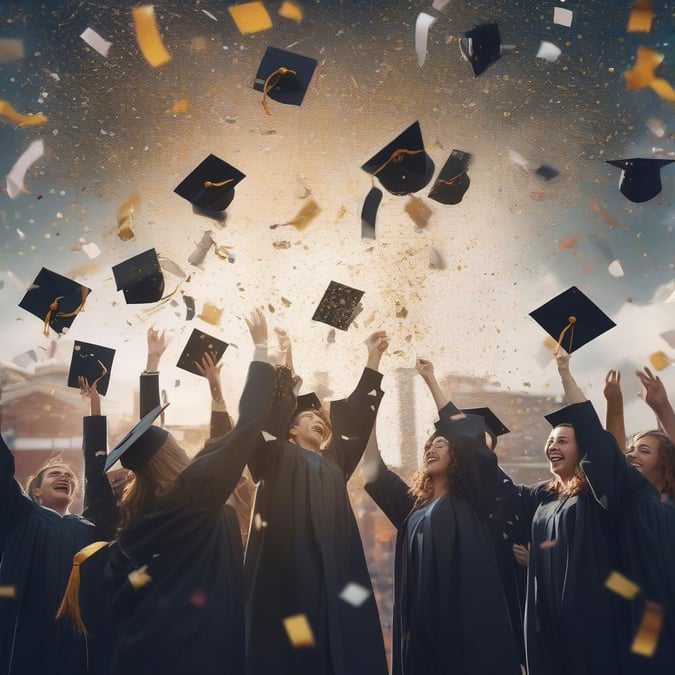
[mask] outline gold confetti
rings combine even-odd
[[[288,0],[284,0],[278,12],[279,16],[293,20],[300,24],[304,17],[304,13],[301,7],[294,2]]]
[[[310,625],[305,615],[301,614],[288,617],[283,620],[284,626],[290,641],[294,648],[302,648],[314,646],[315,642],[313,633]]]
[[[157,25],[153,5],[146,5],[138,7],[132,8],[132,12],[137,42],[146,61],[153,67],[158,67],[170,61],[172,57],[163,44]]]
[[[631,33],[638,32],[650,33],[653,15],[653,4],[652,0],[635,0],[630,15],[627,27],[627,32]]]
[[[200,313],[199,318],[208,323],[215,326],[219,325],[224,310],[206,301],[203,306],[201,314]]]
[[[47,117],[41,114],[31,115],[24,115],[15,110],[13,106],[8,101],[0,100],[0,115],[10,121],[25,126],[35,126],[47,122]]]
[[[657,351],[649,356],[650,364],[658,371],[663,370],[671,365],[672,361],[665,353],[661,351]]]
[[[0,586],[0,598],[12,598],[16,596],[16,590],[14,586]]]
[[[417,227],[422,228],[426,227],[432,212],[429,206],[421,199],[411,195],[405,206],[405,210]]]
[[[136,211],[140,203],[140,197],[135,191],[123,204],[118,207],[117,215],[118,229],[118,236],[123,241],[127,241],[133,238],[135,235],[132,229],[132,216]]]
[[[172,113],[177,115],[180,114],[187,114],[189,107],[189,103],[187,99],[181,99],[174,102],[171,111]]]
[[[293,225],[296,229],[301,230],[305,228],[321,211],[321,209],[316,201],[312,198],[303,206],[294,219],[285,224],[289,225]]]
[[[128,578],[130,583],[134,590],[138,590],[148,584],[152,581],[151,576],[147,572],[147,565],[143,565],[142,567],[129,573]]]
[[[632,68],[625,72],[626,85],[629,91],[633,91],[650,86],[659,96],[665,100],[675,101],[675,90],[667,80],[655,77],[655,70],[664,61],[664,55],[649,47],[642,46],[637,49],[637,62]]]
[[[248,2],[228,7],[229,12],[237,27],[242,34],[250,34],[267,30],[272,27],[272,23],[270,15],[262,2],[256,1],[252,2]]]
[[[632,600],[639,593],[640,589],[636,584],[618,572],[613,571],[609,576],[605,582],[605,587],[628,600]]]
[[[638,631],[635,636],[631,646],[631,652],[648,657],[652,657],[656,651],[664,618],[664,610],[660,605],[654,602],[647,601],[645,607]]]

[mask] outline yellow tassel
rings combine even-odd
[[[572,345],[574,330],[574,325],[576,322],[576,317],[571,315],[568,319],[568,323],[563,329],[560,334],[554,351],[554,355],[557,356],[559,352],[560,347],[565,335],[569,329],[571,329],[571,333],[570,337],[568,353],[571,353],[572,349]]]
[[[270,74],[266,79],[263,86],[263,97],[261,103],[267,115],[271,117],[271,112],[269,108],[268,97],[269,91],[277,85],[281,77],[285,75],[296,75],[297,72],[284,66],[281,66]]]
[[[62,601],[54,618],[58,620],[67,615],[71,620],[75,632],[80,636],[88,634],[83,622],[79,602],[80,576],[80,565],[82,563],[101,549],[108,545],[108,541],[98,541],[88,545],[75,554],[71,571]]]
[[[234,179],[229,179],[222,181],[218,182],[206,181],[204,183],[204,187],[206,188],[217,187],[222,187],[229,183],[234,181]]]
[[[376,176],[383,170],[392,162],[397,163],[402,163],[404,155],[408,155],[413,156],[424,152],[424,149],[414,150],[407,149],[403,148],[404,149],[398,149],[392,153],[392,155],[378,168],[371,175]]]

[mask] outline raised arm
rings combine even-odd
[[[397,529],[401,526],[405,519],[414,507],[414,499],[409,491],[409,486],[397,475],[386,467],[381,457],[376,434],[376,426],[374,423],[364,454],[362,467],[364,475],[366,491]]]
[[[656,416],[658,425],[675,444],[675,411],[670,403],[664,386],[660,378],[655,376],[646,366],[643,371],[636,371],[636,375],[644,387],[644,400],[654,412]]]
[[[379,368],[381,358],[388,346],[388,339],[385,331],[378,331],[369,336],[365,343],[368,351],[366,366],[355,389],[347,398],[331,402],[330,413],[332,432],[332,439],[329,450],[334,453],[348,480],[360,461],[368,441],[383,394],[380,386],[382,377]]]
[[[624,450],[626,443],[626,436],[624,416],[623,398],[620,381],[621,377],[619,370],[610,370],[606,376],[603,391],[607,404],[606,411],[606,430],[612,434],[620,448]]]
[[[232,420],[228,412],[222,392],[220,372],[223,364],[215,364],[212,354],[206,353],[201,362],[197,362],[196,366],[200,374],[205,377],[208,383],[211,396],[211,410],[210,433],[209,438],[213,439],[224,435],[230,432],[233,425]]]
[[[78,377],[78,382],[82,395],[88,397],[90,402],[90,415],[83,418],[83,447],[85,471],[84,509],[82,515],[96,525],[99,531],[99,537],[107,539],[113,537],[118,517],[118,513],[114,493],[104,470],[107,453],[107,422],[106,417],[101,415],[101,404],[96,381],[90,385],[85,377]]]
[[[433,363],[429,360],[418,358],[416,362],[416,369],[429,389],[438,410],[442,410],[450,401],[450,396],[442,391],[439,384],[436,379],[434,369]]]
[[[159,379],[159,365],[161,357],[167,346],[168,342],[164,332],[160,333],[152,327],[149,327],[147,335],[147,352],[146,369],[141,373],[140,380],[140,418],[142,418],[149,412],[161,404],[160,400]]]
[[[580,403],[587,400],[585,394],[578,385],[572,375],[569,368],[570,356],[564,349],[560,348],[556,355],[556,363],[563,387],[565,396],[568,404]]]
[[[216,510],[222,506],[236,486],[245,466],[249,459],[269,412],[275,381],[274,369],[267,361],[267,331],[265,319],[261,310],[255,309],[247,323],[256,346],[254,356],[240,400],[238,421],[230,433],[220,438],[208,442],[204,449],[180,475],[177,483],[189,493],[191,502],[201,509]]]
[[[34,503],[23,492],[19,484],[15,479],[15,464],[13,455],[3,438],[0,435],[0,557],[4,548],[4,543],[7,536],[27,518],[35,507]]]

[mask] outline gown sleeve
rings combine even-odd
[[[269,411],[275,380],[273,367],[266,363],[255,361],[250,364],[247,380],[239,404],[239,417],[237,423],[229,434],[209,442],[180,475],[177,482],[177,488],[186,491],[192,504],[201,510],[214,511],[222,506],[236,486],[245,466],[248,462]]]
[[[330,450],[335,456],[340,467],[348,480],[358,465],[365,450],[383,394],[381,387],[382,374],[376,371],[366,367],[363,371],[362,375],[354,390],[347,398],[331,402],[330,413],[332,432],[332,438],[330,444]]]
[[[19,484],[15,479],[15,464],[13,454],[0,435],[0,557],[4,548],[4,543],[9,534],[27,518],[34,508],[34,504],[24,493]]]
[[[380,465],[376,480],[365,484],[365,490],[398,530],[414,507],[415,500],[409,493],[409,486],[396,474],[387,468],[380,457]]]
[[[159,373],[150,373],[142,372],[140,376],[140,416],[141,420],[147,414],[155,408],[161,405],[159,385]]]
[[[225,435],[231,431],[233,427],[232,419],[226,411],[211,410],[210,427],[210,434],[209,438],[212,439],[218,438]]]
[[[113,538],[118,515],[115,496],[104,469],[107,453],[107,420],[105,416],[99,415],[83,417],[83,446],[85,469],[85,479],[84,508],[82,516],[96,525],[98,529],[99,536],[108,539]]]

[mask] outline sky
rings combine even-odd
[[[321,386],[335,398],[348,393],[366,357],[363,342],[372,330],[387,329],[391,347],[383,362],[385,397],[381,414],[387,448],[418,441],[433,422],[433,409],[420,381],[411,402],[400,395],[400,375],[419,356],[433,360],[439,376],[454,373],[482,378],[489,390],[558,395],[561,389],[553,366],[540,361],[545,333],[527,313],[575,284],[615,321],[618,326],[572,355],[572,372],[600,412],[604,410],[602,383],[609,367],[622,369],[629,431],[654,425],[633,372],[659,350],[674,358],[675,350],[659,335],[675,328],[675,253],[673,244],[675,164],[662,170],[662,192],[648,203],[632,204],[618,190],[620,172],[605,160],[675,154],[675,108],[649,88],[628,92],[624,75],[640,46],[650,46],[665,56],[657,74],[675,84],[675,4],[658,2],[650,33],[626,33],[631,2],[558,2],[574,14],[571,28],[552,23],[555,3],[509,0],[448,2],[439,12],[429,2],[367,1],[305,1],[301,22],[279,16],[280,2],[264,2],[272,22],[269,30],[243,35],[227,10],[234,3],[166,0],[154,4],[156,23],[172,60],[156,68],[145,61],[134,34],[130,1],[3,1],[0,5],[0,38],[22,39],[25,57],[0,64],[0,97],[21,113],[46,114],[45,124],[24,127],[0,118],[0,170],[5,176],[32,141],[42,138],[46,152],[26,173],[24,191],[14,199],[0,192],[0,361],[6,362],[30,349],[46,355],[51,340],[42,335],[42,323],[17,305],[42,266],[74,278],[93,289],[85,310],[57,342],[56,358],[68,363],[75,338],[117,349],[107,401],[125,408],[145,360],[145,336],[150,325],[166,331],[171,341],[160,368],[171,406],[166,421],[208,420],[208,390],[203,380],[174,366],[193,327],[228,341],[223,370],[227,400],[234,410],[252,348],[243,319],[254,305],[265,305],[270,325],[288,329],[306,391]],[[444,205],[427,198],[432,183],[411,197],[383,193],[374,240],[361,238],[360,206],[375,180],[359,167],[414,121],[420,122],[426,150],[438,171],[454,148],[471,154],[470,186],[460,205]],[[266,116],[251,82],[267,46],[291,50],[318,60],[302,107],[271,103],[271,116]],[[172,189],[211,152],[246,173],[222,222],[197,214]],[[159,305],[126,305],[112,278],[111,266],[153,246],[160,255],[171,300]],[[363,290],[363,310],[345,332],[310,319],[331,280]],[[503,56],[477,78],[459,53],[460,32],[491,20],[499,23]],[[423,10],[435,17],[422,67],[415,53],[415,21]],[[117,208],[136,192],[139,202],[132,221],[133,238],[125,241],[118,234]],[[113,44],[105,58],[79,37],[88,27]],[[188,262],[206,231],[216,243],[198,266]],[[542,39],[557,45],[562,53],[555,63],[535,57]],[[312,199],[320,212],[303,227],[288,225]],[[199,318],[207,302],[223,310],[218,326]],[[419,439],[405,437],[406,415],[420,416]],[[533,172],[541,163],[554,167],[560,174],[548,182]],[[182,294],[194,297],[198,316],[188,321]],[[671,392],[675,391],[673,366],[659,372]],[[444,260],[443,270],[428,266],[432,250]],[[614,277],[607,267],[618,259],[624,276]],[[233,262],[216,255],[215,247],[227,247]],[[101,254],[91,259],[84,245],[94,243]],[[416,223],[407,211],[426,212],[428,217]],[[187,112],[173,112],[180,101],[187,101]],[[507,421],[517,435],[519,420]]]

